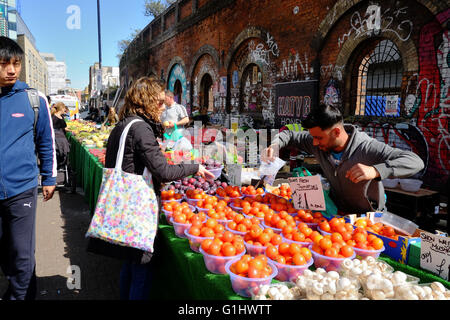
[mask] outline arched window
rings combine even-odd
[[[201,80],[200,87],[200,97],[199,95],[200,109],[202,110],[206,109],[210,112],[212,112],[214,108],[213,93],[213,82],[211,77],[209,74],[205,74],[202,78]]]
[[[352,81],[353,87],[351,91],[352,100],[356,104],[354,108],[354,114],[362,116],[400,116],[400,107],[401,87],[403,71],[402,59],[399,51],[396,45],[390,40],[380,40],[368,53],[363,55],[360,62],[353,71]]]
[[[182,85],[180,80],[176,80],[174,86],[174,98],[175,102],[181,104],[182,96],[183,92]]]
[[[261,70],[258,65],[252,63],[247,66],[244,70],[241,80],[240,106],[241,112],[248,113],[252,113],[261,112],[262,106],[261,100],[262,90],[262,74]]]

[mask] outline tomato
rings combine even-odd
[[[286,264],[286,260],[284,256],[280,254],[275,258],[275,261],[281,264]]]
[[[354,252],[353,248],[351,246],[347,245],[342,247],[341,246],[340,254],[347,258],[352,256]]]
[[[221,250],[222,254],[227,257],[236,255],[236,250],[234,246],[230,243],[226,243],[222,246]]]
[[[293,256],[298,253],[300,253],[300,248],[301,248],[298,244],[294,243],[291,243],[289,247],[289,254]]]
[[[332,233],[331,238],[332,242],[339,242],[343,240],[343,236],[339,233],[336,232]]]
[[[211,244],[208,249],[208,252],[206,253],[213,255],[219,255],[219,254],[221,250],[221,246],[219,244],[215,243],[211,243]]]
[[[270,243],[274,245],[279,245],[282,241],[282,236],[278,234],[273,234],[270,240]]]
[[[293,233],[292,241],[293,240],[299,242],[305,242],[305,235],[303,233],[299,232],[297,232]]]
[[[236,250],[236,254],[239,254],[245,251],[245,247],[244,243],[240,242],[238,242],[233,244]]]
[[[319,246],[323,249],[321,250],[326,250],[332,247],[332,243],[331,239],[325,237],[319,240]]]
[[[265,253],[270,259],[275,260],[276,256],[279,254],[278,251],[277,247],[273,246],[275,245],[270,245],[268,246],[267,247]]]
[[[261,233],[257,239],[258,239],[261,244],[265,246],[269,241],[270,243],[271,237],[272,236],[267,233],[263,232],[264,233]]]
[[[329,223],[326,221],[322,221],[324,222],[319,223],[319,225],[318,225],[321,230],[326,232],[330,232],[331,229]]]
[[[306,264],[306,260],[304,256],[299,252],[297,253],[295,253],[292,258],[292,261],[294,265],[302,265]]]
[[[371,241],[371,244],[375,250],[379,250],[383,248],[384,244],[383,245],[383,240],[379,238],[376,238]]]
[[[259,270],[249,265],[248,270],[248,277],[251,278],[260,278],[260,271],[262,270]]]
[[[305,257],[306,261],[309,261],[312,257],[311,250],[310,252],[309,248],[303,247],[301,248],[300,249],[300,253]]]
[[[200,228],[196,226],[191,226],[191,228],[189,230],[189,234],[193,235],[194,236],[199,236],[200,234]]]
[[[207,239],[203,240],[201,244],[201,248],[206,252],[208,252],[209,246],[212,244],[213,240],[211,239]]]
[[[214,237],[215,234],[213,229],[207,227],[203,227],[201,230],[201,236],[204,237]]]
[[[367,240],[366,236],[362,233],[360,232],[354,233],[352,238],[355,242],[359,243],[357,242],[365,242]]]
[[[263,230],[259,225],[252,225],[249,232],[252,238],[257,238],[262,234]]]
[[[223,225],[218,223],[214,228],[215,229],[213,229],[216,234],[222,234],[220,233],[224,232],[225,228]]]
[[[332,258],[336,258],[338,255],[338,250],[336,248],[332,247],[331,247],[325,250],[325,256],[332,257]]]
[[[225,242],[232,242],[234,238],[234,234],[232,232],[227,230],[228,231],[224,231],[222,235],[222,240]]]
[[[287,243],[280,243],[278,249],[279,253],[282,255],[284,255],[288,253],[289,251],[289,247],[291,246]]]

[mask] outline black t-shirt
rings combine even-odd
[[[54,115],[52,115],[52,119],[53,125],[54,130],[59,130],[60,128],[63,132],[67,126],[66,121],[65,123],[64,119],[61,119]]]

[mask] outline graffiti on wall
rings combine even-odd
[[[186,75],[184,70],[180,64],[176,64],[172,69],[170,75],[169,74],[168,89],[173,92],[174,92],[175,83],[178,79],[180,81],[182,88],[182,94],[181,101],[180,103],[185,106],[187,105],[187,86]],[[189,115],[190,111],[191,110],[187,110]]]
[[[301,55],[293,49],[291,48],[290,53],[288,58],[283,60],[281,67],[277,73],[277,78],[282,81],[286,81],[305,80],[309,80],[310,76],[313,71],[309,66],[308,56],[306,52],[302,55]]]
[[[341,95],[340,91],[339,86],[336,80],[332,79],[330,79],[325,87],[325,89],[323,103],[328,106],[333,105],[338,105],[341,101]]]
[[[350,18],[350,28],[348,31],[338,38],[338,46],[341,47],[348,38],[356,39],[364,35],[380,35],[388,33],[395,35],[400,41],[407,41],[410,37],[413,31],[413,22],[407,18],[411,15],[408,12],[408,7],[404,7],[392,9],[390,8],[383,9],[378,5],[369,5],[364,13],[362,15],[359,11],[355,11]]]

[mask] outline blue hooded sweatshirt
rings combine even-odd
[[[34,137],[33,127],[34,123],[34,111],[31,105],[26,90],[28,85],[18,80],[12,87],[0,87],[0,200],[8,199],[32,188],[37,187],[39,171],[42,177],[42,186],[52,186],[56,184],[56,155],[52,122],[48,102],[43,94],[39,93],[40,105],[38,119],[36,126],[36,144]],[[36,152],[37,152],[40,164],[40,169],[37,163]]]

